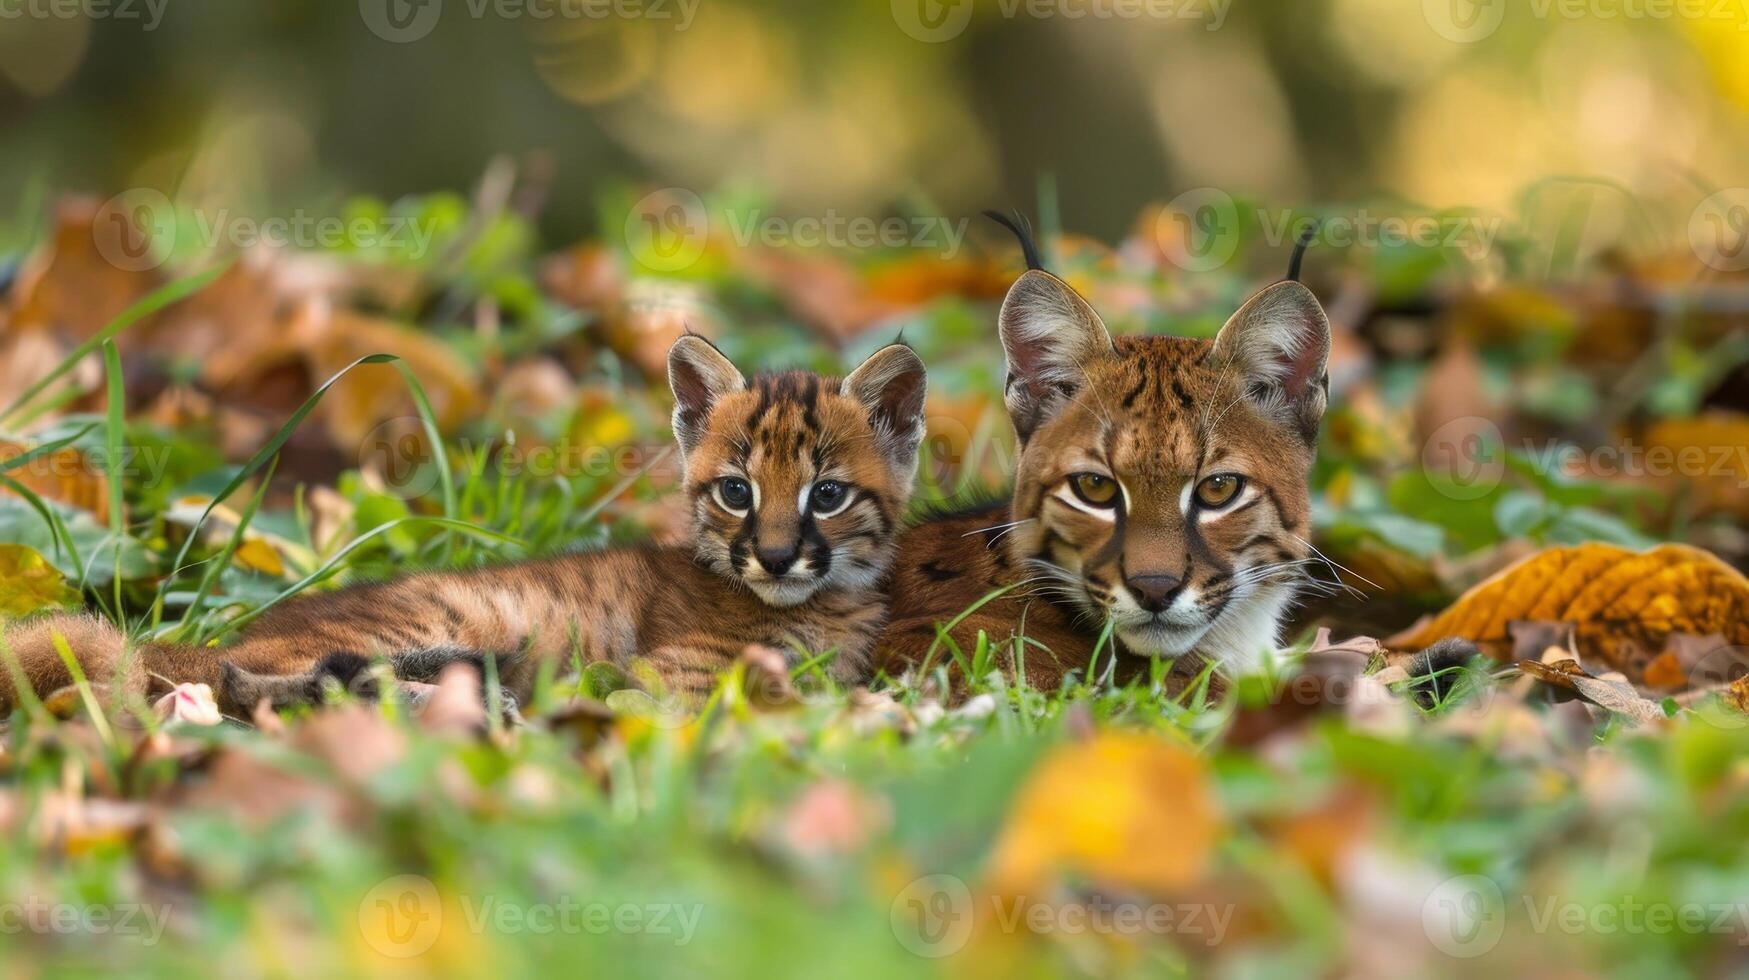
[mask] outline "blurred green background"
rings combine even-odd
[[[1134,225],[1140,204],[1206,185],[1283,206],[1383,197],[1436,209],[1458,205],[1522,214],[1526,188],[1551,175],[1587,174],[1669,207],[1677,229],[1707,185],[1730,186],[1749,158],[1749,18],[1739,0],[1509,4],[1501,0],[273,0],[0,0],[0,209],[32,205],[32,190],[159,188],[185,204],[276,214],[295,207],[337,213],[348,194],[399,195],[471,186],[494,155],[510,154],[551,175],[541,237],[557,245],[594,232],[596,189],[616,180],[708,190],[754,184],[786,212],[874,214],[919,207],[955,215],[993,206],[1035,206],[1041,174],[1054,178],[1065,227],[1112,242]],[[1621,235],[1635,219],[1626,207],[1603,211],[1593,235]]]

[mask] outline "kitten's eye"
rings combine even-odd
[[[849,490],[845,485],[836,481],[828,480],[815,484],[810,495],[810,508],[818,517],[832,514],[845,504],[849,495]]]
[[[1118,495],[1118,487],[1115,479],[1094,473],[1081,473],[1071,477],[1071,485],[1075,493],[1085,502],[1095,507],[1106,508],[1115,507]]]
[[[716,489],[719,502],[725,507],[731,510],[744,510],[752,503],[752,488],[746,480],[734,477],[724,477],[717,482]]]
[[[1233,474],[1217,474],[1204,479],[1197,486],[1195,494],[1198,503],[1206,508],[1217,509],[1225,506],[1234,500],[1244,485],[1244,478]]]

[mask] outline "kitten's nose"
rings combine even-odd
[[[1168,574],[1147,574],[1133,577],[1125,576],[1124,583],[1142,609],[1151,613],[1158,613],[1168,607],[1181,589],[1182,579]]]
[[[799,542],[773,547],[760,545],[755,551],[758,562],[766,571],[775,576],[782,576],[794,565],[800,554]]]

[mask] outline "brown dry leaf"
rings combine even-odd
[[[143,254],[145,244],[138,231],[129,221],[116,221],[114,212],[105,214],[99,202],[86,198],[70,198],[57,203],[54,212],[55,229],[51,243],[31,257],[20,271],[11,293],[10,329],[23,332],[40,331],[79,342],[95,334],[129,306],[159,286],[163,280],[157,271],[137,271],[129,259]],[[118,256],[121,261],[113,263],[107,256]],[[124,350],[129,335],[122,336]]]
[[[1749,459],[1744,456],[1741,447],[1749,446],[1749,414],[1718,410],[1690,418],[1668,419],[1654,423],[1635,439],[1648,453],[1668,454],[1672,476],[1657,481],[1668,493],[1690,495],[1699,514],[1726,513],[1749,519]],[[1656,460],[1660,457],[1647,455],[1648,461]]]
[[[1514,565],[1467,592],[1441,614],[1387,642],[1395,648],[1420,649],[1449,636],[1467,638],[1497,658],[1504,658],[1513,647],[1508,625],[1517,620],[1569,623],[1574,629],[1577,652],[1587,660],[1603,663],[1638,681],[1650,656],[1641,651],[1661,651],[1672,633],[1720,634],[1734,644],[1749,645],[1749,579],[1710,553],[1687,545],[1667,544],[1639,553],[1610,545],[1593,543],[1572,547],[1548,549]]]
[[[73,343],[43,331],[8,331],[4,310],[0,308],[0,404],[8,404],[61,363],[72,350]],[[65,376],[45,390],[32,404],[41,405],[53,403],[60,396],[70,391],[90,392],[98,389],[102,378],[102,367],[98,357],[86,357]],[[61,411],[45,411],[39,418],[48,419],[59,417]]]
[[[1474,349],[1460,337],[1453,338],[1428,367],[1415,408],[1415,445],[1426,447],[1425,463],[1446,469],[1473,464],[1472,459],[1447,456],[1495,427],[1494,419],[1500,418],[1500,405],[1487,392],[1481,361]]]
[[[107,473],[78,449],[67,447],[40,457],[6,472],[7,476],[42,497],[90,511],[100,524],[107,523],[109,516],[110,494]],[[16,442],[0,439],[0,464],[25,454],[32,447]],[[0,488],[0,495],[13,495],[9,488]]]
[[[664,280],[641,279],[630,282],[624,301],[611,309],[598,328],[599,337],[614,352],[634,365],[648,379],[666,378],[667,353],[674,341],[689,331],[708,337],[715,337],[719,331],[717,320],[700,288],[690,284]]]
[[[1042,896],[1062,871],[1153,895],[1194,884],[1210,861],[1220,822],[1204,762],[1193,753],[1171,741],[1133,733],[1113,733],[1058,748],[1041,762],[1021,790],[993,850],[989,876],[996,892]]]
[[[479,397],[478,380],[473,370],[455,350],[436,338],[409,327],[346,310],[327,310],[320,304],[308,304],[298,314],[291,335],[309,340],[308,359],[315,375],[325,380],[362,357],[379,353],[396,354],[419,380],[430,399],[439,427],[447,432],[475,413]],[[320,409],[333,442],[343,451],[362,451],[369,433],[386,420],[415,415],[414,402],[395,364],[362,364],[331,390]]]
[[[319,712],[293,732],[292,743],[302,750],[329,763],[344,782],[360,786],[377,773],[399,761],[407,753],[406,735],[372,709],[362,705],[351,704],[338,706]]]
[[[470,664],[452,663],[443,669],[433,691],[419,712],[419,724],[425,731],[461,735],[473,735],[486,730],[488,721],[479,673]]]

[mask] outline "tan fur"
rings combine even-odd
[[[297,679],[336,652],[403,660],[437,648],[497,656],[506,690],[525,698],[542,660],[627,663],[646,657],[672,689],[698,695],[713,687],[717,673],[753,643],[803,656],[836,652],[828,672],[847,683],[867,674],[869,651],[885,622],[884,584],[921,437],[923,366],[906,347],[884,348],[843,383],[798,371],[746,381],[710,344],[688,336],[671,353],[671,380],[693,519],[693,546],[624,548],[462,572],[429,573],[293,599],[249,626],[234,645],[218,650],[145,645],[121,687],[132,692],[159,693],[166,681],[211,683],[228,714],[247,714],[257,693],[277,689],[261,677]],[[112,627],[87,617],[57,617],[16,627],[5,637],[36,691],[45,693],[68,682],[48,637],[59,629],[93,675],[113,674],[126,659],[125,645]],[[760,490],[757,504],[736,515],[719,499],[716,483],[726,475],[747,480]],[[802,500],[805,490],[827,479],[849,488],[848,503],[830,515]],[[796,551],[795,563],[781,575],[768,571],[755,552]],[[9,680],[0,689],[6,707],[15,702]]]
[[[893,615],[877,656],[884,669],[895,674],[916,667],[936,638],[936,623],[948,623],[993,591],[1008,590],[961,621],[949,634],[969,653],[980,630],[1009,652],[1023,628],[1028,639],[1023,668],[1034,686],[1055,687],[1066,670],[1085,667],[1107,622],[1114,628],[1120,679],[1140,674],[1150,658],[1203,654],[1236,671],[1253,667],[1275,642],[1280,616],[1290,604],[1310,549],[1308,477],[1323,405],[1328,326],[1314,298],[1297,282],[1274,285],[1244,305],[1213,342],[1160,336],[1111,338],[1087,303],[1054,276],[1034,270],[1017,282],[1002,310],[1002,333],[1009,364],[1007,403],[1021,448],[1012,500],[1006,505],[928,520],[904,533],[895,569]],[[1200,481],[1218,473],[1241,476],[1245,486],[1225,509],[1187,505]],[[1070,481],[1083,472],[1117,479],[1122,491],[1118,506],[1101,511],[1075,494]],[[1188,657],[1174,668],[1181,675],[1200,666]]]

